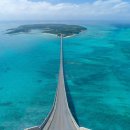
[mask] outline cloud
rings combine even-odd
[[[36,2],[25,0],[3,0],[1,1],[0,2],[0,20],[73,20],[84,20],[88,19],[103,20],[107,20],[111,19],[114,20],[121,19],[130,20],[130,4],[129,2],[125,2],[122,0],[97,0],[93,2],[88,2],[80,4],[68,3],[63,3],[53,4],[49,2],[41,1]]]

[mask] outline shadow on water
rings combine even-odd
[[[66,78],[65,79],[65,84],[67,96],[69,108],[70,108],[71,112],[77,123],[79,126],[79,120],[78,120],[75,108],[73,101],[73,99],[71,95],[70,90],[68,86]]]
[[[73,116],[79,126],[79,121],[77,117],[76,110],[75,110],[75,106],[74,106],[73,98],[72,99],[71,93],[67,82],[67,79],[66,80],[65,67],[64,67],[64,60],[63,60],[63,69],[64,69],[65,90],[66,89],[66,94],[67,94],[68,103],[70,110]],[[63,59],[64,59],[64,56],[63,56]],[[63,54],[64,55],[64,54]]]

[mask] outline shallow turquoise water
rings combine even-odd
[[[65,74],[68,91],[70,106],[80,125],[96,130],[130,130],[130,56],[130,26],[120,25],[108,25],[104,24],[100,25],[92,24],[94,25],[86,24],[88,31],[74,37],[64,39],[64,52]],[[57,80],[59,65],[59,47],[60,39],[51,35],[37,33],[14,35],[5,35],[4,32],[8,28],[16,26],[16,23],[1,24],[0,25],[0,130],[22,130],[27,127],[30,127],[41,124],[44,119],[51,108],[57,84]]]

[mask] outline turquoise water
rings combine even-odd
[[[78,123],[82,126],[90,128],[94,130],[130,130],[130,56],[130,26],[123,25],[103,24],[85,24],[89,30],[74,37],[64,39],[64,52],[65,74],[68,93],[71,97],[69,100],[73,114],[77,117]],[[44,119],[47,115],[51,108],[56,89],[59,66],[59,46],[60,40],[56,36],[37,33],[14,35],[8,35],[4,34],[5,30],[11,27],[15,27],[18,23],[1,24],[0,25],[0,130],[22,130],[27,127],[30,127],[41,124]]]

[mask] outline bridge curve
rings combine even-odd
[[[63,62],[63,37],[61,34],[61,40],[60,57],[60,64],[59,77],[57,90],[54,103],[51,111],[48,115],[48,116],[45,120],[41,126],[38,126],[26,129],[24,130],[82,130],[80,129],[85,130],[90,130],[86,128],[80,128],[76,122],[73,116],[72,115],[68,105],[67,97],[66,93],[64,77]]]

